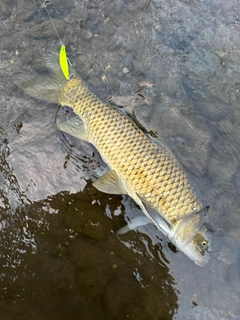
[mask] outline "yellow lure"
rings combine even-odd
[[[64,45],[62,45],[60,49],[59,56],[59,63],[63,74],[66,79],[69,80],[69,73],[68,62],[67,58],[66,49]]]

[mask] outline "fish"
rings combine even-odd
[[[143,219],[143,224],[147,224],[146,220],[151,222],[166,236],[169,241],[199,266],[204,266],[208,263],[211,253],[211,235],[212,231],[208,221],[207,211],[195,187],[180,163],[169,149],[159,141],[153,139],[141,130],[137,124],[120,109],[102,101],[90,91],[82,79],[71,65],[69,72],[71,76],[69,80],[65,77],[59,65],[58,55],[52,52],[44,57],[45,63],[48,70],[48,75],[31,77],[27,76],[21,77],[17,84],[27,94],[32,97],[63,106],[71,107],[76,116],[58,124],[58,128],[62,131],[84,140],[94,145],[109,168],[109,170],[92,183],[95,188],[104,193],[120,195],[126,194],[130,196],[142,210],[147,218]],[[141,224],[141,219],[137,218],[136,225]],[[126,232],[123,227],[119,234]]]

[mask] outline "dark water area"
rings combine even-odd
[[[154,226],[148,225],[120,236],[116,232],[130,219],[143,214],[130,197],[104,194],[94,188],[91,183],[107,169],[97,152],[90,144],[73,138],[58,131],[56,123],[71,112],[56,105],[38,101],[26,96],[14,83],[17,73],[43,72],[42,57],[47,49],[59,47],[59,41],[40,0],[2,0],[0,6],[0,202],[0,320],[80,319],[89,320],[95,319],[218,320],[240,319],[240,164],[240,3],[236,0],[223,1],[217,0],[123,1],[50,0],[48,8],[58,31],[66,46],[71,62],[93,92],[104,101],[134,111],[137,118],[144,126],[158,132],[158,137],[175,155],[191,177],[209,208],[209,217],[216,231],[213,237],[214,251],[208,264],[203,268],[197,266],[182,253],[177,251]]]

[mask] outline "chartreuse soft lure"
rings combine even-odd
[[[59,61],[60,67],[64,76],[68,81],[69,78],[69,74],[68,61],[66,51],[66,49],[64,45],[61,45],[59,53]]]

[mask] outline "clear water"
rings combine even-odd
[[[203,2],[192,0],[153,1],[149,0],[115,1],[52,0],[48,7],[57,28],[66,45],[70,59],[91,89],[103,100],[132,109],[143,125],[158,132],[159,139],[174,153],[194,181],[209,206],[210,218],[216,230],[212,260],[203,268],[198,267],[183,254],[176,251],[156,229],[151,225],[118,237],[115,232],[129,219],[142,213],[128,196],[113,196],[100,193],[91,186],[91,181],[106,168],[95,149],[90,145],[59,133],[55,123],[68,112],[57,106],[32,99],[23,94],[14,84],[16,74],[43,70],[41,58],[47,48],[59,46],[58,40],[40,0],[2,0],[0,6],[0,117],[0,304],[1,320],[18,319],[96,319],[221,320],[240,319],[240,288],[239,284],[240,252],[240,165],[240,106],[240,3],[236,0],[223,1],[209,0]]]

